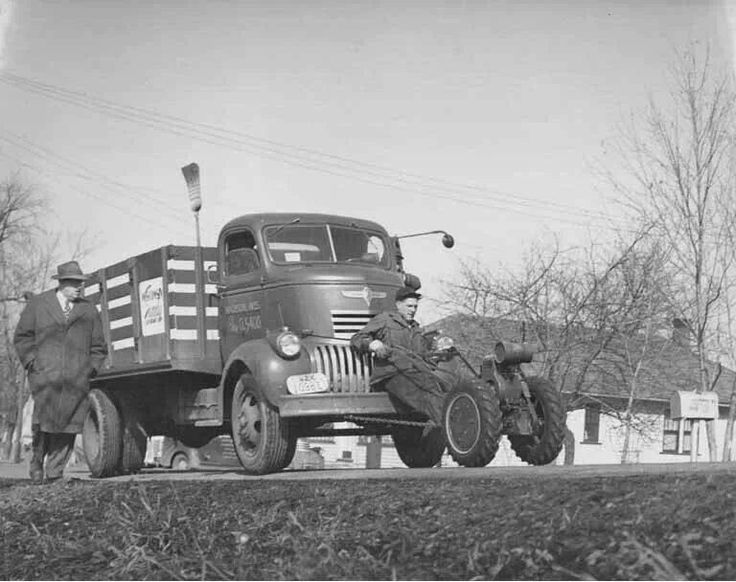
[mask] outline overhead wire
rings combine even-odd
[[[144,215],[139,214],[133,211],[129,208],[115,203],[104,197],[81,188],[67,186],[70,190],[83,196],[97,201],[109,207],[113,208],[158,228],[163,227],[169,229],[171,226]],[[28,162],[22,159],[11,155],[4,151],[0,147],[0,155],[15,162],[22,167],[28,168],[39,174],[48,176],[53,179],[57,178],[38,166]],[[179,232],[184,233],[184,228],[176,228]]]
[[[408,172],[316,150],[257,137],[247,133],[198,122],[194,122],[175,116],[133,106],[123,105],[97,97],[92,97],[87,94],[62,88],[15,75],[11,75],[18,81],[46,89],[52,89],[66,95],[89,100],[109,107],[127,109],[146,116],[152,115],[161,120],[167,120],[179,124],[245,140],[259,147],[268,146],[275,149],[269,151],[283,153],[282,150],[291,150],[305,155],[337,161],[357,168],[372,175],[391,178],[400,177],[406,182],[425,187],[427,182],[440,184],[453,189],[465,189],[478,192],[487,197],[489,193],[505,197],[512,196],[520,203],[549,206],[554,209],[561,209],[576,214],[598,218],[609,218],[600,212],[583,210],[578,207],[561,203],[529,198],[518,194],[512,194],[495,189],[475,185],[461,184],[442,179]],[[411,182],[405,178],[410,178],[415,181]]]
[[[317,151],[263,139],[239,132],[206,124],[192,122],[173,116],[152,111],[138,107],[127,106],[5,72],[0,72],[0,81],[17,88],[93,111],[178,135],[196,139],[213,145],[229,147],[299,167],[348,178],[366,183],[415,193],[421,196],[447,200],[471,206],[520,212],[533,216],[566,222],[579,226],[591,226],[572,219],[569,215],[576,215],[589,221],[603,221],[610,227],[611,217],[603,213],[596,213],[557,203],[530,199],[519,195],[512,195],[501,198],[493,195],[491,189],[454,183],[448,181],[395,170]],[[478,194],[484,194],[484,199],[461,197],[449,189],[473,190]],[[564,213],[563,217],[549,213],[550,211]],[[495,200],[494,204],[486,202],[489,198]],[[537,205],[546,206],[541,212]]]
[[[158,208],[157,212],[162,213],[173,219],[183,223],[187,222],[183,217],[183,209],[180,213],[170,204],[159,199],[152,195],[139,192],[137,188],[123,184],[87,168],[78,162],[65,157],[47,148],[36,143],[24,136],[5,131],[0,137],[3,140],[17,148],[28,151],[35,155],[41,155],[53,161],[56,166],[68,172],[78,179],[97,184],[109,191],[115,193],[121,192],[126,194],[130,194],[147,204],[155,204]]]

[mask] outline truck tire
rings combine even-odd
[[[251,374],[247,373],[242,375],[235,388],[232,401],[231,419],[233,443],[240,462],[246,472],[252,474],[265,474],[278,471],[286,467],[290,461],[289,454],[293,454],[296,438],[291,435],[288,422],[281,419],[277,411],[260,397],[255,380]]]
[[[562,448],[565,436],[566,416],[559,394],[554,385],[545,379],[537,377],[531,377],[526,379],[536,412],[541,422],[534,430],[534,435],[509,435],[509,440],[512,448],[521,460],[533,465],[542,465],[550,463],[556,459]]]
[[[278,470],[284,469],[290,465],[294,458],[296,453],[297,445],[297,438],[290,438],[288,443],[286,452],[283,460],[282,465]]]
[[[438,427],[425,435],[423,427],[403,426],[398,426],[390,432],[398,455],[404,464],[410,468],[427,468],[435,466],[439,463],[446,448],[446,443],[442,430]]]
[[[177,452],[173,457],[171,461],[171,469],[178,471],[188,471],[191,469],[191,465],[189,457],[186,453],[182,452]]]
[[[119,469],[119,473],[124,474],[134,474],[140,472],[144,464],[147,444],[147,435],[140,420],[140,415],[133,404],[125,399],[121,399],[119,409],[121,413],[123,429],[122,442],[122,451]]]
[[[468,467],[481,467],[487,465],[495,456],[498,449],[502,428],[502,415],[498,396],[493,387],[487,384],[478,384],[464,380],[446,396],[443,411],[443,431],[451,457],[460,465]]]
[[[90,407],[83,428],[83,447],[88,466],[93,477],[99,478],[113,476],[118,472],[122,451],[123,429],[119,411],[111,397],[103,389],[93,388],[89,394]]]

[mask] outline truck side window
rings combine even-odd
[[[253,234],[249,231],[242,231],[231,234],[227,237],[225,243],[225,258],[226,274],[230,276],[241,275],[256,271],[260,268],[260,261],[256,247],[256,243]]]

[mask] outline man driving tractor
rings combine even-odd
[[[429,352],[429,341],[421,332],[415,316],[421,294],[409,287],[403,287],[397,290],[395,297],[396,311],[388,311],[378,314],[351,338],[351,345],[361,353],[372,353],[375,357],[371,385],[386,391],[397,408],[421,413],[429,418],[431,425],[439,427],[442,423],[442,413],[445,394],[451,389],[450,385],[439,376],[426,364],[417,366],[417,355],[421,358]]]

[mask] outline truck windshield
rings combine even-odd
[[[265,232],[266,245],[271,259],[274,263],[308,263],[321,262],[330,263],[341,262],[377,265],[385,267],[389,266],[387,249],[384,238],[380,233],[355,227],[350,227],[331,225],[310,225],[292,224],[266,227]]]

